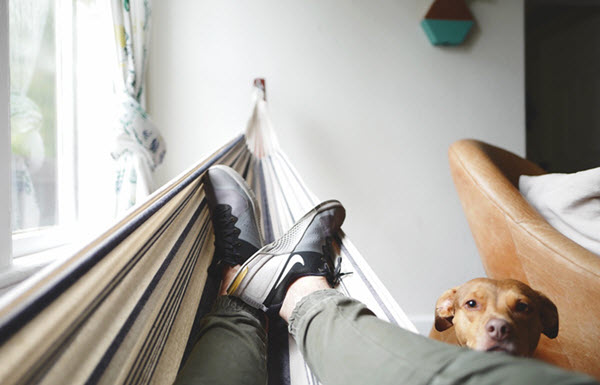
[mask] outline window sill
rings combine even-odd
[[[12,237],[13,241],[13,261],[16,262],[23,258],[30,260],[34,260],[38,258],[45,259],[44,253],[61,247],[72,242],[72,235],[74,231],[74,226],[61,226],[57,225],[43,228],[14,232]],[[24,262],[26,264],[30,266],[31,262]]]
[[[80,245],[74,243],[61,246],[35,253],[13,259],[12,265],[4,269],[0,270],[0,296],[2,296],[53,262],[65,257],[72,255]]]

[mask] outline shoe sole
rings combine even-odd
[[[261,214],[259,209],[258,202],[254,193],[249,187],[245,180],[234,170],[228,166],[222,165],[217,165],[210,167],[218,169],[224,172],[231,177],[242,190],[247,194],[250,199],[250,201],[254,215],[255,224],[257,228],[259,234],[260,240],[261,245],[264,245],[264,238],[261,226]]]
[[[286,263],[281,263],[277,268],[270,281],[262,285],[262,292],[258,302],[253,298],[245,296],[243,292],[253,280],[261,269],[266,264],[273,258],[289,251],[287,250],[277,250],[278,245],[276,241],[260,249],[242,265],[228,287],[227,292],[228,295],[236,295],[235,292],[242,292],[241,299],[253,307],[266,311],[267,307],[263,303],[269,294],[282,271],[285,267]],[[304,226],[302,233],[298,238],[291,250],[295,249],[307,230],[310,226],[317,215],[325,211],[339,207],[343,208],[342,204],[336,200],[329,200],[319,204],[301,218],[286,234],[295,232],[298,228]]]

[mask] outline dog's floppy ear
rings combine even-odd
[[[540,316],[543,328],[542,333],[548,337],[552,339],[557,337],[558,333],[559,325],[559,320],[557,308],[553,302],[542,293],[538,292],[539,297],[540,309]]]
[[[452,320],[453,320],[455,310],[454,307],[454,303],[456,292],[456,288],[451,288],[453,289],[446,290],[439,298],[436,303],[435,316],[435,327],[437,331],[443,331],[453,326]]]

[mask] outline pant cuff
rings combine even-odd
[[[216,314],[235,314],[244,313],[248,314],[259,321],[263,328],[266,328],[266,318],[265,313],[248,305],[239,298],[234,296],[219,296],[216,300],[211,313]]]
[[[334,289],[324,289],[312,293],[309,295],[302,298],[296,305],[289,319],[288,330],[291,335],[296,339],[296,334],[306,320],[310,320],[314,314],[320,311],[322,307],[329,299],[346,298],[345,295]]]

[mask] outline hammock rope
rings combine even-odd
[[[76,383],[97,384],[171,384],[198,337],[194,326],[210,308],[217,293],[218,283],[206,275],[214,250],[212,228],[202,186],[202,175],[213,164],[229,164],[244,177],[256,194],[262,214],[262,231],[269,243],[283,234],[293,223],[318,202],[279,147],[261,90],[256,89],[255,106],[245,133],[232,140],[208,158],[161,189],[109,230],[76,254],[49,267],[3,297],[0,304],[0,384],[50,384]],[[343,232],[339,237],[337,250],[342,258],[342,271],[354,273],[343,278],[339,291],[362,301],[379,317],[413,331],[414,327]],[[311,385],[319,384],[304,362],[283,321],[271,318],[269,330],[269,382],[273,384]]]

